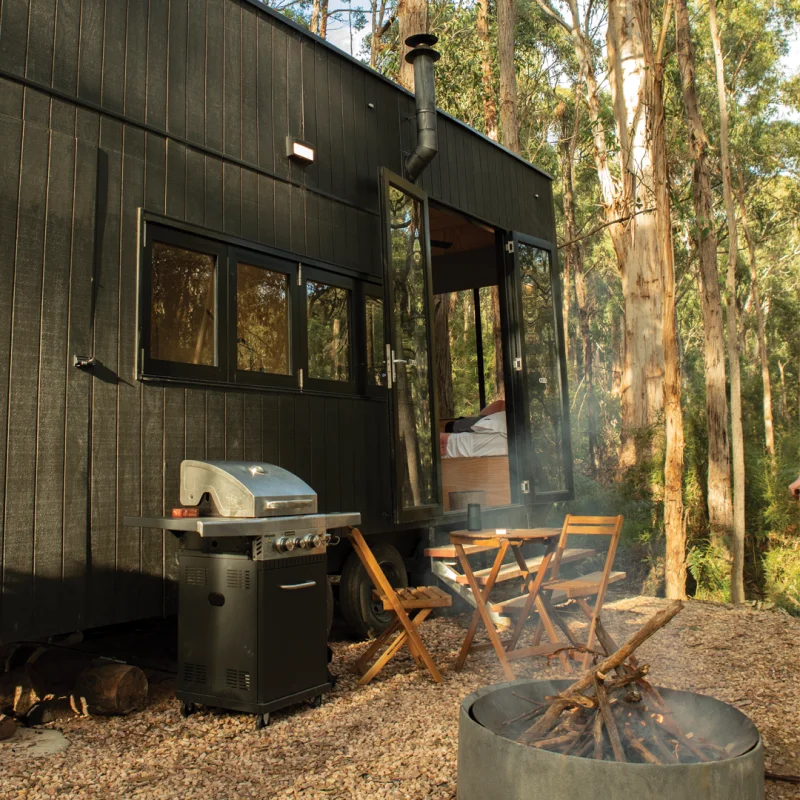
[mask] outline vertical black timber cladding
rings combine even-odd
[[[185,427],[185,458],[193,460],[206,460],[206,391],[201,388],[191,388],[186,390],[185,407],[186,420]]]
[[[244,460],[244,394],[230,391],[225,394],[225,460]]]
[[[72,94],[77,90],[78,53],[80,25],[80,5],[72,0],[57,0],[57,13],[54,42],[52,86],[57,89]]]
[[[186,220],[197,225],[203,226],[205,222],[205,160],[203,154],[191,148],[186,148]]]
[[[291,250],[290,208],[292,188],[287,184],[277,179],[274,183],[274,225],[275,245],[279,248],[289,251]]]
[[[37,419],[38,423],[34,504],[35,532],[34,568],[35,584],[35,629],[45,630],[51,625],[60,629],[64,623],[60,604],[49,604],[58,596],[62,574],[62,521],[64,486],[64,441],[65,397],[67,363],[66,350],[70,272],[70,250],[74,171],[74,137],[51,132],[51,151],[47,182],[47,206],[41,303],[44,310],[41,321],[38,370],[39,381]]]
[[[228,0],[207,0],[206,13],[206,62],[205,103],[205,142],[207,146],[221,152],[223,148],[224,90],[224,19],[223,4]]]
[[[343,196],[350,202],[356,204],[360,202],[358,180],[359,173],[358,164],[359,157],[363,150],[365,142],[363,138],[356,139],[354,96],[356,92],[356,67],[347,62],[341,61],[341,108],[343,161],[344,192]]]
[[[44,85],[49,85],[51,81],[54,39],[55,7],[55,0],[30,0],[30,8],[28,30],[26,77]]]
[[[326,512],[341,511],[341,482],[343,478],[340,472],[339,449],[341,442],[341,434],[339,428],[339,417],[338,412],[339,398],[328,396],[325,400],[325,449],[327,501]]]
[[[83,628],[87,572],[87,552],[89,532],[88,505],[90,442],[90,404],[92,376],[70,367],[73,354],[87,354],[91,352],[91,326],[92,278],[95,253],[95,213],[98,155],[96,146],[77,140],[75,152],[74,205],[70,253],[69,324],[66,354],[67,361],[66,388],[64,479],[63,582],[61,601],[64,615],[75,629]]]
[[[146,87],[148,4],[137,0],[128,0],[128,9],[125,54],[125,83],[124,110],[126,115],[137,121],[143,121],[145,117],[145,97]],[[61,19],[61,9],[59,8],[58,22],[60,27]]]
[[[338,401],[338,424],[336,430],[338,439],[337,448],[339,459],[338,472],[340,476],[340,487],[339,510],[351,510],[355,507],[354,474],[354,458],[355,426],[361,422],[354,417],[354,406],[357,402],[350,398],[343,398]]]
[[[329,57],[327,65],[328,69],[329,117],[330,130],[329,134],[330,148],[331,178],[331,192],[338,197],[345,197],[347,193],[344,168],[345,160],[344,149],[351,144],[343,142],[342,75],[343,62]]]
[[[138,599],[140,584],[141,543],[136,531],[122,525],[122,517],[139,514],[141,510],[141,452],[140,385],[136,381],[136,301],[138,244],[137,239],[137,209],[144,204],[144,160],[145,134],[131,126],[126,126],[124,136],[122,183],[121,227],[119,261],[118,409],[118,438],[117,481],[118,488],[117,511],[118,526],[117,537],[117,585],[115,619],[130,619],[138,616]]]
[[[290,246],[289,248],[292,252],[304,255],[306,252],[306,212],[304,199],[306,195],[304,191],[295,187],[289,187],[289,191],[291,200],[290,211]]]
[[[226,0],[224,6],[224,152],[239,159],[242,150],[241,143],[242,133],[241,129],[242,73],[241,46],[241,8],[238,2]]]
[[[242,237],[251,241],[258,241],[259,237],[258,224],[258,176],[256,172],[246,169],[241,169],[241,233]]]
[[[23,111],[23,119],[27,122],[31,122],[42,127],[48,128],[50,119],[50,100],[49,95],[29,87],[25,89]]]
[[[101,75],[103,28],[103,0],[85,0],[81,4],[80,39],[78,85],[78,98],[93,103],[99,103],[101,99]],[[2,27],[4,37],[9,42],[17,42],[16,36],[9,34],[4,21]],[[12,5],[20,5],[19,0]],[[19,41],[24,42],[24,35]],[[5,51],[5,45],[0,51]]]
[[[166,215],[178,219],[184,219],[186,210],[186,188],[187,178],[186,147],[172,139],[167,139],[166,144]]]
[[[180,137],[186,136],[187,87],[187,44],[188,0],[169,0],[169,24],[167,102],[167,129],[170,133]]]
[[[304,181],[307,186],[315,188],[319,186],[319,145],[317,131],[316,80],[317,47],[312,41],[301,41],[302,74],[302,138],[310,143],[315,150],[317,156],[313,162],[304,168]]]
[[[273,24],[272,29],[272,81],[270,89],[272,97],[272,116],[271,123],[273,134],[274,172],[282,177],[289,177],[289,166],[285,148],[286,137],[289,133],[288,124],[287,91],[287,44],[288,35],[282,27]]]
[[[145,209],[163,214],[165,210],[166,164],[166,140],[153,134],[147,133],[145,139],[145,164],[146,168],[145,181]]]
[[[325,442],[325,398],[320,396],[311,396],[310,401],[310,418],[309,422],[312,458],[311,465],[311,477],[309,483],[318,495],[319,508],[325,510],[329,508],[326,474]]]
[[[22,76],[25,72],[25,63],[29,10],[29,2],[25,0],[5,0],[0,6],[0,31],[2,35],[2,45],[0,49],[0,67],[13,74]]]
[[[96,255],[97,279],[95,286],[94,354],[109,380],[94,380],[92,387],[92,469],[91,502],[92,536],[91,551],[92,565],[90,589],[90,620],[93,613],[96,624],[104,624],[107,603],[113,603],[116,562],[116,467],[118,455],[117,443],[117,382],[120,234],[122,125],[103,117],[100,138],[102,174],[99,182],[98,233],[99,250]]]
[[[329,52],[322,47],[316,47],[314,96],[313,101],[316,112],[316,163],[318,187],[323,191],[330,192],[332,185],[332,149],[331,142],[330,99],[328,76],[328,67],[330,60]]]
[[[267,245],[275,245],[275,220],[274,216],[275,204],[274,179],[258,174],[258,242]]]
[[[365,100],[366,162],[365,207],[376,212],[379,210],[379,184],[378,177],[380,164],[378,138],[379,134],[378,81],[370,74],[366,74],[364,78],[365,88],[364,96]]]
[[[320,258],[321,253],[320,246],[320,222],[319,218],[320,210],[320,200],[319,196],[310,192],[305,193],[306,231],[306,255],[311,258]]]
[[[223,230],[223,162],[216,158],[206,155],[205,160],[205,225],[212,230]]]
[[[265,392],[262,396],[262,458],[266,463],[279,464],[279,420],[277,394]]]
[[[225,393],[220,390],[208,390],[206,400],[206,458],[210,460],[222,460],[226,459],[225,448],[225,433],[226,429],[225,416]]]
[[[146,122],[160,130],[164,130],[166,126],[168,26],[168,3],[160,2],[150,2],[149,7],[147,61],[147,89]],[[83,48],[81,52],[83,59]]]
[[[185,456],[185,389],[177,387],[167,387],[164,391],[164,456],[163,475],[165,511],[179,505],[180,465]],[[177,600],[177,564],[178,540],[172,534],[166,534],[163,541],[164,549],[164,605],[162,613],[167,614],[175,611]]]
[[[22,140],[22,124],[19,120],[0,117],[0,140],[3,144],[3,157],[0,161],[0,185],[7,188],[0,193],[0,249],[7,267],[0,271],[0,433],[0,488],[0,548],[3,548],[4,531],[7,442],[6,436],[8,415],[9,383],[13,286],[19,191],[20,164]],[[6,631],[10,619],[0,614],[0,638],[7,639],[9,635]]]
[[[368,445],[368,418],[366,406],[370,403],[367,401],[353,400],[352,453],[353,462],[352,469],[352,502],[347,510],[361,511],[364,523],[368,523],[368,509],[370,501],[368,496],[367,477],[369,472],[373,471],[372,445]]]
[[[299,35],[292,31],[287,38],[287,76],[286,91],[287,105],[288,135],[299,138],[303,138],[303,85],[301,45]],[[305,167],[291,160],[290,165],[290,176],[293,180],[301,183],[305,181]]]
[[[291,472],[296,471],[295,444],[295,405],[296,399],[294,395],[278,395],[278,419],[279,465]]]
[[[263,461],[262,436],[262,416],[261,397],[260,393],[249,393],[244,396],[244,438],[243,445],[244,449],[243,458],[248,461]]]
[[[31,500],[35,491],[40,308],[42,288],[43,250],[47,204],[47,178],[49,154],[49,132],[34,126],[26,126],[24,131],[19,196],[17,240],[14,265],[13,318],[7,440],[7,463],[14,466],[5,475],[5,525],[9,534],[4,539],[4,557],[3,614],[11,621],[9,638],[14,641],[13,631],[24,631],[31,626],[33,607],[34,508]]]
[[[242,159],[251,164],[258,164],[258,95],[259,91],[258,76],[257,26],[258,12],[245,3],[242,7],[241,26],[241,123]]]
[[[141,504],[142,514],[146,516],[161,516],[165,510],[163,490],[163,471],[165,434],[164,415],[164,388],[146,384],[141,387]],[[145,529],[140,532],[141,546],[141,557],[140,568],[143,578],[144,586],[137,600],[141,617],[150,617],[160,615],[163,609],[163,589],[162,584],[165,537],[172,535],[157,529]]]
[[[309,396],[300,396],[296,398],[295,407],[295,473],[314,488],[311,482],[312,476],[312,449],[310,419],[310,403]]]
[[[206,0],[189,0],[188,13],[188,27],[186,61],[186,106],[187,110],[186,125],[186,136],[189,141],[200,144],[205,144],[205,88],[206,66],[205,60],[206,52]]]
[[[125,79],[125,48],[127,17],[126,3],[121,2],[105,4],[103,40],[102,89],[102,103],[104,108],[118,113],[123,111],[123,106]]]
[[[272,105],[272,38],[273,26],[272,22],[259,14],[257,18],[257,75],[258,91],[257,95],[258,129],[258,165],[266,170],[273,170],[275,161],[273,142]]]
[[[223,228],[226,233],[238,236],[241,234],[241,174],[242,170],[237,164],[223,163],[223,211],[224,223]]]

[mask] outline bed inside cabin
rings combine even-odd
[[[511,501],[508,447],[508,428],[506,412],[499,288],[500,275],[495,230],[431,202],[430,209],[430,231],[434,300],[434,344],[437,368],[435,384],[440,418],[440,447],[444,511],[463,509],[463,501],[480,502],[484,508],[509,505]]]

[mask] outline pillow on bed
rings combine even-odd
[[[506,435],[507,431],[505,410],[483,417],[472,426],[472,431],[476,433],[496,434],[499,433]]]

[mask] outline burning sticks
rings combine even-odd
[[[683,603],[676,601],[654,615],[621,648],[598,663],[559,695],[545,698],[547,704],[535,707],[513,721],[530,720],[531,724],[517,739],[524,744],[569,755],[621,762],[668,764],[708,761],[726,757],[724,750],[681,729],[658,692],[647,680],[648,665],[639,665],[633,655],[639,646],[680,612]]]

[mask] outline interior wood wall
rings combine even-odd
[[[360,509],[368,531],[391,529],[387,404],[370,399],[238,391],[143,384],[134,377],[138,208],[284,250],[380,282],[381,275],[378,175],[381,165],[399,173],[404,152],[414,147],[414,99],[367,70],[244,0],[0,0],[0,546],[2,554],[0,640],[8,641],[162,614],[173,604],[176,545],[171,535],[123,528],[123,515],[162,514],[178,502],[178,465],[183,458],[264,459],[294,470],[319,492],[322,511]],[[495,225],[552,240],[554,235],[550,180],[467,129],[442,116],[439,154],[420,182],[432,197]],[[289,133],[314,144],[318,159],[305,169],[287,161],[284,142]],[[72,355],[95,355],[98,365],[92,374],[72,367]]]

